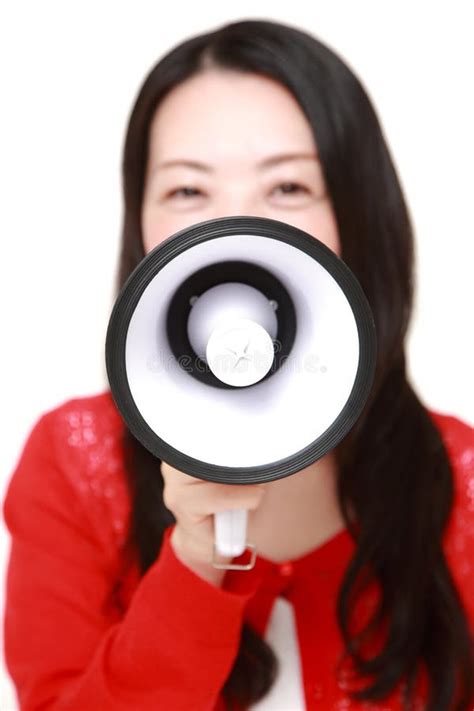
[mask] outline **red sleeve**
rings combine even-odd
[[[7,577],[5,616],[5,657],[23,711],[191,711],[207,711],[224,707],[220,693],[237,653],[245,603],[255,592],[260,579],[255,569],[243,573],[238,587],[232,591],[217,587],[199,577],[176,557],[169,540],[172,528],[167,528],[159,556],[141,580],[123,617],[113,622],[105,611],[105,603],[114,584],[114,573],[108,557],[93,531],[87,511],[54,457],[49,428],[49,414],[40,419],[31,432],[9,485],[4,505],[4,516],[12,541]]]
[[[453,472],[454,494],[453,506],[444,537],[444,549],[467,616],[472,634],[474,635],[474,428],[456,417],[437,413],[433,415],[439,428],[448,452]]]

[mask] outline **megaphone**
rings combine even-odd
[[[337,446],[355,424],[370,394],[376,363],[376,339],[373,315],[359,282],[344,261],[314,236],[279,220],[237,215],[201,222],[173,234],[146,255],[124,284],[113,307],[106,335],[106,368],[113,398],[131,433],[154,455],[177,469],[202,480],[230,484],[254,484],[281,479],[309,466]],[[216,513],[214,553],[234,557],[250,548],[255,560],[255,546],[246,541],[247,510],[230,510]]]

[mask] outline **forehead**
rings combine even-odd
[[[299,104],[287,88],[273,79],[260,75],[225,70],[207,70],[178,85],[167,94],[156,110],[150,128],[150,153],[153,158],[163,160],[190,157],[208,159],[214,156],[232,156],[244,160],[246,156],[254,158],[271,152],[315,150],[314,138],[310,125]]]

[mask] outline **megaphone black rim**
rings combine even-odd
[[[179,470],[208,481],[233,484],[259,483],[279,479],[306,468],[336,447],[350,431],[362,412],[370,393],[376,365],[376,343],[375,326],[371,310],[362,288],[350,269],[337,255],[319,240],[300,229],[282,222],[267,218],[236,216],[215,219],[199,223],[175,233],[146,255],[129,277],[121,290],[112,310],[106,335],[106,369],[113,399],[126,424],[136,439],[155,456]],[[251,467],[231,467],[212,464],[189,456],[173,447],[155,433],[142,416],[131,393],[126,370],[126,343],[129,324],[140,298],[150,282],[164,266],[184,251],[210,240],[238,234],[255,235],[285,242],[314,258],[329,272],[345,295],[351,307],[356,323],[359,341],[359,362],[352,390],[343,408],[332,424],[308,446],[288,457],[263,465]]]

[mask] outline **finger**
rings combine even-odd
[[[260,485],[241,485],[237,486],[218,484],[207,482],[201,482],[201,486],[173,491],[170,498],[176,495],[175,506],[180,510],[187,511],[191,514],[209,515],[219,511],[242,509],[253,510],[259,506],[266,490]]]

